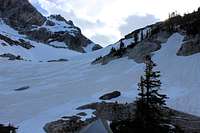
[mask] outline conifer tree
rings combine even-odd
[[[137,43],[138,43],[138,32],[135,32],[134,35],[134,42]]]
[[[113,47],[112,47],[109,54],[111,54],[116,53],[116,49]]]
[[[146,32],[145,38],[148,39],[150,35],[150,33],[149,28]]]
[[[144,80],[143,76],[141,76],[140,81],[140,83],[138,83],[138,88],[139,86],[138,90],[141,91],[137,94],[140,96],[141,102],[142,103],[144,103],[145,96],[144,89]]]
[[[156,65],[152,60],[150,56],[146,56],[145,63],[146,66],[145,71],[144,77],[142,76],[139,84],[139,88],[140,92],[139,95],[144,102],[148,105],[158,105],[160,106],[165,105],[166,95],[161,94],[157,91],[159,91],[161,86],[161,82],[158,78],[160,77],[160,71],[154,71],[153,69]]]
[[[120,42],[120,48],[121,50],[125,48],[125,46],[122,40]]]
[[[145,63],[146,67],[144,76],[141,76],[140,83],[139,81],[138,88],[139,92],[138,97],[139,95],[137,102],[136,117],[136,121],[140,123],[144,128],[150,128],[147,126],[152,126],[152,123],[156,124],[163,120],[163,115],[159,108],[165,105],[166,95],[160,94],[159,91],[161,86],[161,82],[159,79],[160,75],[160,71],[154,71],[154,68],[156,65],[152,60],[150,56],[146,56]]]
[[[140,33],[140,37],[141,39],[140,38],[141,41],[145,39],[144,38],[143,30],[142,29]]]

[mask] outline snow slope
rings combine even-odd
[[[51,45],[61,46],[62,44],[62,48],[55,48],[51,46],[41,43],[27,39],[27,36],[19,34],[18,31],[15,30],[6,24],[0,19],[0,34],[1,34],[10,38],[13,40],[17,41],[20,39],[22,39],[28,42],[30,42],[31,45],[35,46],[34,48],[28,49],[22,47],[18,45],[17,47],[16,45],[10,46],[9,44],[2,40],[0,40],[0,54],[10,53],[17,56],[18,55],[20,55],[23,59],[27,60],[36,61],[43,61],[54,60],[63,58],[67,59],[71,59],[71,57],[76,56],[81,54],[72,50],[66,49],[65,45],[63,43],[59,42],[52,42]],[[2,45],[5,44],[6,44],[6,46]]]
[[[181,56],[177,56],[176,54],[178,50],[181,46],[181,43],[184,37],[178,34],[174,34],[168,41],[167,43],[162,45],[162,49],[159,51],[155,53],[154,59],[157,64],[158,64],[158,68],[162,73],[163,88],[164,88],[166,92],[170,95],[169,104],[173,107],[179,110],[190,113],[200,116],[200,103],[197,101],[200,101],[200,97],[198,95],[200,91],[199,89],[200,81],[200,54],[193,54],[195,55],[185,57]]]
[[[137,83],[141,74],[143,74],[144,65],[135,63],[134,61],[126,58],[122,58],[111,62],[106,65],[91,65],[90,63],[97,57],[108,52],[111,47],[109,47],[90,53],[73,56],[70,61],[66,62],[51,63],[43,62],[42,63],[36,62],[12,61],[0,60],[0,119],[0,123],[6,123],[10,122],[19,126],[19,133],[45,133],[42,129],[45,123],[55,120],[65,115],[69,115],[79,112],[74,109],[78,106],[95,101],[98,101],[98,97],[107,92],[118,90],[122,92],[122,96],[116,99],[121,102],[129,101],[130,102],[134,100],[137,94]],[[200,116],[200,104],[198,95],[200,91],[198,86],[199,86],[200,73],[199,69],[200,63],[200,54],[196,54],[188,57],[180,57],[176,56],[176,52],[180,47],[183,38],[184,37],[177,33],[170,37],[166,44],[162,44],[161,50],[156,52],[153,58],[158,65],[157,69],[161,70],[162,75],[163,91],[167,93],[170,98],[168,101],[168,105],[176,109],[195,114]],[[30,88],[23,91],[15,91],[13,90],[24,86],[30,86]]]
[[[33,61],[35,62],[52,60],[65,59],[69,59],[69,61],[72,57],[80,55],[81,53],[68,49],[68,47],[64,42],[54,41],[53,41],[48,44],[46,44],[31,40],[28,36],[18,33],[18,31],[12,28],[8,25],[0,18],[0,35],[2,35],[11,39],[11,40],[19,42],[20,39],[22,39],[26,42],[30,43],[30,45],[34,46],[34,48],[28,49],[25,48],[19,45],[10,45],[6,42],[5,41],[0,39],[0,55],[9,53],[14,55],[16,56],[20,55],[24,60]],[[45,28],[53,33],[56,32],[62,32],[60,31],[66,32],[73,36],[75,36],[80,32],[77,27],[71,25],[64,21],[58,21],[54,18],[48,17],[49,18],[46,18],[56,24],[54,26],[50,26],[46,25],[46,21],[42,26],[38,26],[32,30],[39,28]],[[92,42],[91,43],[83,47],[84,51],[86,52],[90,52],[94,51],[93,48],[97,45]]]

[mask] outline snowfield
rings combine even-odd
[[[20,34],[14,29],[8,25],[1,19],[0,20],[0,35],[6,36],[14,41],[20,41],[18,40],[22,39],[25,41],[30,43],[34,47],[30,49],[27,49],[19,45],[15,45],[11,46],[6,42],[0,39],[0,55],[7,54],[11,54],[16,56],[20,55],[24,60],[27,60],[37,62],[53,60],[66,59],[70,60],[72,57],[76,56],[80,56],[80,53],[73,50],[68,49],[68,46],[63,42],[54,41],[48,44],[46,44],[31,40],[25,35]],[[54,19],[48,18],[48,20],[50,20],[54,22],[56,26],[46,26],[46,23],[40,27],[36,27],[38,28],[42,28],[41,27],[45,28],[51,32],[64,31],[68,32],[70,35],[75,36],[75,33],[79,32],[77,28],[74,28],[70,25],[63,21],[57,21]],[[82,48],[87,52],[93,52],[93,47],[97,44],[91,43],[84,47]]]
[[[78,113],[75,109],[78,106],[92,102],[98,101],[98,97],[105,93],[117,90],[122,92],[122,96],[113,100],[123,102],[130,102],[134,100],[137,95],[137,85],[139,78],[143,73],[144,65],[135,63],[134,61],[127,58],[118,59],[111,62],[106,65],[91,65],[91,61],[100,55],[104,55],[109,52],[110,47],[105,48],[94,52],[82,54],[73,54],[68,62],[59,62],[55,63],[41,62],[9,61],[0,58],[0,123],[12,123],[20,127],[18,133],[44,133],[42,128],[45,123],[56,120],[63,116]],[[161,71],[162,77],[161,77],[163,92],[168,94],[170,98],[167,102],[168,106],[173,107],[173,108],[200,116],[200,99],[199,95],[200,75],[200,54],[196,54],[188,57],[180,57],[176,56],[176,52],[180,48],[183,38],[184,37],[177,33],[170,37],[166,44],[162,44],[161,50],[155,52],[153,59],[158,65],[157,69]],[[30,86],[30,88],[22,91],[15,91],[15,89],[25,86]],[[87,110],[88,114],[91,115],[91,110]]]

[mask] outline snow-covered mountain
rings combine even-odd
[[[58,15],[52,15],[48,17],[43,16],[26,0],[1,0],[0,3],[0,55],[7,54],[5,55],[19,56],[25,60],[34,60],[41,61],[57,59],[64,58],[69,59],[73,55],[78,55],[79,53],[90,52],[101,48],[101,46],[94,43],[83,35],[82,34],[80,29],[74,25],[72,21],[65,20],[62,16]]]
[[[150,54],[158,66],[157,69],[161,71],[162,91],[168,95],[167,105],[175,109],[200,116],[199,90],[200,78],[200,67],[199,32],[191,32],[194,25],[188,27],[186,26],[199,20],[192,21],[188,20],[184,25],[178,16],[176,16],[167,21],[158,23],[135,31],[129,34],[115,44],[109,46],[92,52],[82,53],[73,51],[72,49],[90,51],[94,48],[90,41],[86,47],[79,47],[86,45],[70,46],[77,43],[66,43],[67,39],[76,36],[81,31],[73,25],[71,21],[66,21],[60,16],[51,16],[46,18],[40,15],[36,16],[42,19],[38,22],[34,22],[34,26],[28,23],[26,28],[15,26],[6,21],[0,5],[1,18],[0,27],[0,55],[10,53],[14,55],[20,55],[24,60],[17,60],[11,61],[0,57],[0,123],[8,123],[10,122],[19,127],[19,133],[44,133],[42,128],[46,123],[57,119],[63,116],[71,115],[79,112],[76,108],[81,105],[92,102],[99,101],[98,97],[108,92],[115,90],[122,92],[122,94],[119,98],[113,99],[122,102],[131,102],[137,97],[137,84],[144,68],[143,61],[143,56]],[[113,46],[118,50],[122,41],[126,49],[120,56],[113,54],[109,54]],[[58,59],[69,59],[65,62],[45,62],[51,60],[56,60]],[[92,64],[93,60],[101,56],[103,57],[97,62]],[[88,118],[91,114],[91,110],[87,110]],[[200,11],[189,15],[199,15]],[[173,24],[173,30],[168,24],[169,22]],[[49,36],[45,35],[49,32],[53,33]],[[186,16],[181,19],[185,19],[190,18]],[[16,0],[8,0],[12,3]],[[136,34],[138,35],[138,39],[135,39]],[[194,16],[191,18],[200,18]],[[45,36],[42,36],[44,32]],[[102,61],[104,65],[101,65]],[[195,35],[190,34],[195,33]]]

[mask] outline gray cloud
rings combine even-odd
[[[38,0],[30,0],[30,1],[35,8],[41,13],[46,16],[47,14],[48,16],[48,11],[43,8],[42,7]]]
[[[83,19],[81,19],[77,18],[76,21],[79,26],[84,29],[93,28],[97,27],[101,27],[105,26],[105,23],[104,23],[99,20],[94,21],[96,22],[91,22],[87,20]]]
[[[146,16],[142,16],[134,15],[130,16],[125,20],[126,22],[126,24],[124,24],[119,27],[119,31],[120,31],[122,36],[123,36],[139,28],[141,28],[148,25],[149,24],[155,23],[155,22],[159,20],[160,19],[155,18],[155,16],[148,14]]]
[[[108,36],[103,35],[99,34],[95,34],[95,35],[91,37],[91,41],[92,39],[95,43],[106,46],[109,44],[110,44],[110,37]]]
[[[94,22],[89,21],[85,19],[79,18],[77,17],[73,11],[72,9],[70,12],[66,12],[60,13],[67,19],[71,19],[77,26],[81,27],[81,29],[85,30],[83,29],[88,29],[89,27],[89,29],[97,27],[102,27],[106,24],[104,23],[99,20],[97,20]]]

